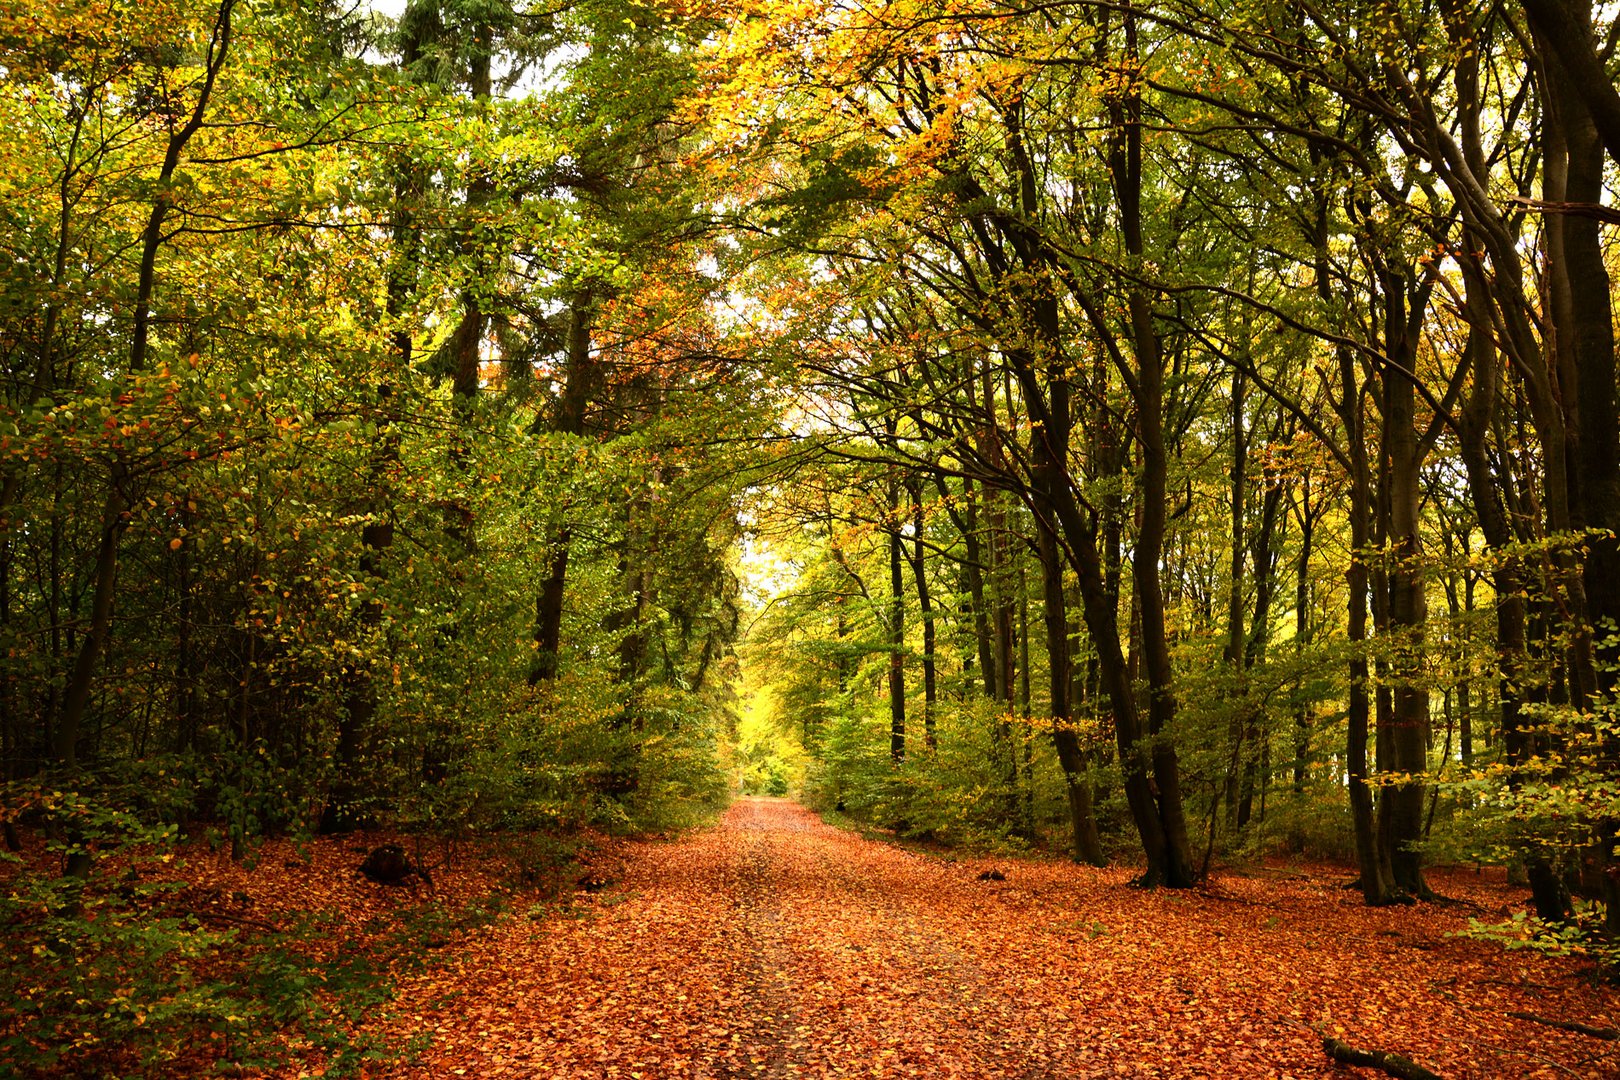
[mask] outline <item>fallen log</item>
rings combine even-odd
[[[1443,1080],[1439,1075],[1401,1055],[1384,1051],[1359,1049],[1330,1036],[1323,1036],[1322,1048],[1329,1058],[1342,1064],[1375,1068],[1401,1080]]]
[[[1577,1033],[1601,1040],[1614,1041],[1620,1040],[1620,1029],[1593,1026],[1578,1022],[1553,1019],[1522,1011],[1507,1011],[1507,1016],[1563,1030]]]

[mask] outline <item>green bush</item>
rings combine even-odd
[[[336,917],[306,915],[284,930],[211,926],[193,912],[186,884],[174,880],[175,826],[147,824],[137,815],[74,792],[44,790],[32,796],[54,835],[45,854],[58,866],[79,855],[71,875],[4,853],[8,882],[0,897],[0,927],[14,958],[0,968],[0,1059],[18,1075],[164,1077],[183,1059],[258,1069],[285,1064],[287,1044],[296,1042],[322,1054],[331,1076],[349,1075],[364,1061],[396,1057],[403,1048],[355,1033],[358,1022],[393,997],[389,964],[421,946],[410,920],[381,953],[333,946]]]

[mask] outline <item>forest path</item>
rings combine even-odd
[[[716,827],[675,841],[632,844],[623,882],[577,919],[514,920],[495,926],[403,990],[395,1023],[407,1033],[433,1032],[432,1046],[398,1076],[545,1077],[1197,1077],[1244,1076],[1346,1077],[1321,1054],[1318,1026],[1356,1045],[1399,1051],[1451,1077],[1614,1076],[1619,1064],[1611,1048],[1503,1016],[1511,1008],[1575,1019],[1614,1016],[1616,993],[1581,984],[1570,967],[1443,936],[1466,923],[1467,912],[1433,907],[1369,912],[1333,883],[1298,874],[1226,879],[1202,893],[1142,892],[1125,887],[1128,870],[1099,871],[1046,861],[951,860],[859,838],[784,800],[742,798]],[[1006,870],[1006,882],[977,880],[992,864]],[[1479,903],[1503,889],[1480,884]]]

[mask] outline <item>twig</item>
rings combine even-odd
[[[1579,1033],[1593,1038],[1611,1041],[1620,1040],[1620,1029],[1605,1027],[1597,1027],[1578,1022],[1553,1019],[1522,1011],[1509,1011],[1505,1014],[1509,1017],[1528,1021],[1562,1030]]]
[[[1457,1041],[1465,1045],[1482,1047],[1495,1053],[1509,1057],[1520,1057],[1534,1061],[1565,1074],[1577,1078],[1581,1076],[1577,1071],[1561,1063],[1541,1055],[1522,1050],[1511,1050],[1502,1048],[1487,1042],[1459,1037]],[[1606,1055],[1600,1054],[1586,1060],[1595,1061]]]

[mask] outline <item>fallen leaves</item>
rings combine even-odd
[[[193,849],[171,867],[187,886],[165,899],[215,923],[280,925],[313,908],[324,913],[323,936],[309,943],[336,958],[364,953],[384,961],[386,941],[410,939],[422,947],[394,957],[395,996],[358,1022],[370,1045],[421,1047],[411,1060],[364,1066],[374,1080],[458,1076],[487,1078],[1002,1077],[1349,1077],[1321,1051],[1325,1039],[1402,1055],[1449,1079],[1620,1076],[1620,1043],[1580,1034],[1615,1027],[1620,993],[1575,964],[1450,936],[1482,911],[1496,914],[1525,901],[1500,875],[1435,870],[1431,881],[1453,903],[1366,909],[1331,865],[1224,874],[1202,890],[1144,892],[1127,886],[1132,869],[1096,870],[1056,861],[951,860],[859,838],[781,800],[743,799],[716,828],[673,841],[598,841],[584,860],[506,895],[507,918],[450,920],[513,878],[496,845],[448,852],[431,890],[376,886],[355,869],[382,836],[264,847],[256,870]],[[279,1076],[321,1075],[320,1051],[289,1029]],[[213,1048],[196,1046],[195,1070],[172,1075],[203,1075]],[[538,905],[536,888],[574,887]]]
[[[977,880],[988,864],[932,858],[838,832],[789,802],[758,799],[738,802],[718,828],[677,841],[628,844],[620,884],[608,893],[577,893],[576,918],[509,922],[468,941],[449,964],[401,986],[402,1024],[435,1032],[431,1047],[390,1076],[572,1077],[1061,1076],[1069,1077],[1346,1076],[1321,1053],[1321,1031],[1404,1054],[1448,1077],[1614,1076],[1620,1055],[1505,1015],[1514,1008],[1607,1024],[1620,1009],[1614,989],[1590,985],[1573,966],[1446,936],[1465,924],[1468,903],[1494,907],[1520,897],[1499,881],[1437,872],[1437,886],[1467,904],[1383,911],[1364,908],[1327,876],[1298,871],[1283,879],[1224,877],[1197,894],[1127,889],[1130,869],[1101,871],[1055,862],[1001,863],[1006,880]]]

